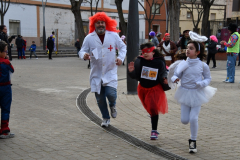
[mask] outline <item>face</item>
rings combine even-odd
[[[6,34],[7,34],[7,28],[5,26],[2,31]]]
[[[185,33],[185,37],[188,38],[189,36],[189,31],[186,31]]]
[[[189,43],[187,46],[186,55],[188,57],[191,59],[193,59],[197,58],[197,56],[200,52],[201,51],[196,51],[196,49],[193,43]]]
[[[166,35],[168,36],[165,36],[165,40],[168,41],[170,40],[170,35]]]
[[[106,29],[105,28],[106,26],[104,21],[97,21],[95,24],[95,29],[98,34],[104,34]]]
[[[0,52],[0,56],[1,58],[5,58],[8,52],[7,47],[8,46],[6,46],[3,52]]]
[[[79,39],[76,40],[79,41]]]
[[[146,53],[142,54],[143,58],[147,60],[151,60],[153,58],[154,52],[144,52]],[[147,49],[147,47],[143,48],[146,49]]]

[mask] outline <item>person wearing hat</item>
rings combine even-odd
[[[237,24],[230,23],[228,27],[228,30],[231,35],[229,39],[228,43],[225,41],[221,41],[220,44],[226,46],[227,48],[227,75],[226,80],[222,81],[224,82],[229,83],[234,83],[235,75],[235,65],[238,53],[239,53],[239,33],[237,32],[237,28],[238,28]]]
[[[191,40],[189,35],[189,31],[191,30],[184,30],[183,32],[183,36],[180,40],[177,45],[177,47],[180,47],[182,49],[187,49],[187,44],[189,40]]]
[[[169,33],[165,33],[164,37],[162,42],[159,43],[158,47],[160,47],[160,51],[162,51],[162,52],[165,56],[166,65],[169,66],[174,62],[174,57],[176,50],[177,52],[177,47],[174,42],[170,41],[170,35]]]
[[[116,106],[117,92],[118,79],[117,70],[122,63],[126,55],[126,46],[117,33],[121,31],[116,29],[117,24],[116,20],[110,18],[103,12],[98,12],[93,16],[88,19],[90,20],[89,27],[89,34],[85,38],[78,56],[82,59],[91,61],[90,82],[91,88],[91,92],[94,92],[96,97],[97,103],[102,115],[103,119],[101,125],[103,127],[107,127],[110,123],[110,118],[108,109],[107,98],[108,100],[112,118],[116,118],[117,114]],[[116,59],[116,47],[118,50],[118,56]]]
[[[157,40],[156,33],[153,31],[152,30],[149,34],[150,38],[151,36],[151,41],[154,45],[156,47],[159,43],[158,38]]]

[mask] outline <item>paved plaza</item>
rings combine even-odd
[[[88,61],[83,61],[75,57],[76,58],[56,58],[51,61],[47,59],[41,58],[37,60],[33,59],[21,60],[13,59],[12,63],[15,69],[12,79],[13,100],[11,111],[10,125],[11,131],[16,134],[15,138],[9,139],[0,139],[0,160],[19,159],[27,160],[30,159],[55,159],[59,160],[64,159],[78,159],[82,160],[103,159],[114,159],[131,160],[140,159],[144,160],[159,159],[165,159],[150,152],[132,145],[113,135],[90,121],[80,112],[76,106],[76,99],[82,92],[90,87],[89,80],[89,69],[87,69]],[[202,106],[199,118],[199,131],[197,145],[198,149],[198,153],[194,154],[188,154],[188,141],[190,133],[189,125],[183,125],[180,121],[180,105],[175,102],[173,98],[175,90],[166,91],[169,107],[169,114],[160,115],[158,129],[160,134],[158,141],[149,141],[151,128],[150,117],[144,109],[137,95],[127,95],[126,80],[119,81],[117,102],[118,116],[116,119],[111,119],[111,125],[145,142],[185,158],[193,160],[203,159],[208,160],[235,160],[240,158],[240,141],[239,137],[240,133],[240,108],[238,103],[240,91],[240,67],[236,66],[236,72],[235,83],[222,83],[226,76],[226,61],[217,61],[217,69],[211,69],[212,81],[210,85],[218,89],[217,93],[209,103]],[[90,93],[86,100],[88,107],[101,118],[100,112],[97,106],[94,94]],[[126,79],[126,66],[120,66],[118,71],[119,79]]]

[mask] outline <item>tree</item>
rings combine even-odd
[[[8,10],[10,4],[10,0],[1,0],[1,6],[0,10],[1,18],[1,25],[4,25],[4,17],[6,13]]]
[[[96,15],[97,11],[99,0],[84,0],[83,3],[89,3],[90,4],[90,8],[91,16],[95,15],[93,13],[93,6],[95,2],[95,13]]]
[[[189,11],[192,17],[191,16],[194,27],[193,31],[196,32],[198,32],[198,27],[199,23],[201,20],[204,10],[204,8],[200,6],[202,5],[199,3],[197,3],[196,4],[197,0],[190,0],[190,3],[188,3],[192,6],[190,7],[184,3],[181,4],[186,7]],[[198,14],[196,21],[194,17],[194,16],[193,12],[194,14],[194,9],[196,9]]]
[[[77,0],[70,0],[71,4],[71,10],[73,13],[75,18],[76,26],[77,24],[78,36],[80,45],[81,47],[85,36],[85,35],[83,27],[83,23],[80,10],[80,7],[83,1],[84,0],[75,1]]]
[[[208,26],[209,22],[209,16],[210,8],[214,2],[216,0],[201,0],[203,8],[204,8],[204,12],[202,21],[202,25],[201,34],[206,36],[210,36],[208,34],[209,28],[208,30],[209,24]]]
[[[156,13],[156,12],[158,9],[160,13],[160,9],[162,5],[163,5],[165,0],[162,0],[162,1],[159,5],[159,3],[161,0],[146,0],[147,6],[148,7],[150,8],[149,13],[147,13],[147,9],[145,8],[144,7],[138,0],[138,2],[143,9],[144,9],[145,15],[145,19],[147,20],[148,24],[148,32],[150,32],[152,28],[152,26],[151,25],[155,17]],[[157,7],[155,6],[160,5]]]
[[[123,34],[124,35],[127,37],[127,26],[125,22],[124,15],[123,17],[122,4],[123,0],[115,0],[115,3],[117,7],[119,18],[121,26],[121,31]]]
[[[170,32],[171,40],[174,41],[178,41],[179,39],[179,23],[180,7],[180,0],[168,0],[168,9],[170,20]]]

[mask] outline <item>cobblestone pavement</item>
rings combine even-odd
[[[163,159],[151,153],[133,146],[108,133],[104,130],[90,122],[86,117],[79,112],[76,106],[76,97],[84,90],[90,87],[88,78],[90,73],[87,67],[88,62],[81,61],[76,58],[58,58],[51,61],[47,59],[31,60],[13,60],[12,63],[15,68],[15,72],[12,78],[13,99],[11,113],[10,125],[11,131],[17,134],[15,138],[4,140],[0,138],[0,160],[19,159],[123,159]],[[189,159],[239,159],[240,154],[239,139],[239,123],[240,109],[238,104],[240,84],[240,67],[236,67],[236,83],[232,84],[228,84],[221,82],[226,77],[225,61],[217,61],[218,68],[211,71],[213,79],[211,83],[212,86],[218,88],[218,92],[210,102],[202,107],[200,114],[199,122],[200,126],[197,145],[198,145],[198,153],[194,155],[188,154],[189,125],[183,125],[180,121],[180,107],[173,99],[174,91],[168,91],[167,94],[169,105],[169,113],[165,115],[160,116],[159,124],[160,140],[154,141],[149,141],[150,131],[150,119],[147,113],[143,108],[137,96],[130,95],[126,95],[126,79],[119,82],[117,103],[118,111],[118,116],[115,120],[111,119],[111,124],[119,129],[140,139],[150,144],[158,146],[166,150]],[[90,93],[87,99],[88,106],[97,114],[100,115],[93,93]],[[126,67],[122,65],[119,69],[119,79],[126,78]]]
[[[158,127],[160,134],[158,141],[150,141],[149,139],[151,128],[151,124],[149,116],[143,107],[137,95],[126,95],[126,81],[119,81],[117,102],[118,116],[116,119],[111,119],[111,124],[119,129],[128,133],[148,143],[159,147],[173,153],[186,158],[195,160],[199,159],[214,160],[224,159],[225,160],[232,160],[239,159],[240,155],[240,141],[239,137],[240,131],[240,108],[238,103],[240,90],[240,67],[236,66],[236,72],[235,83],[223,83],[222,81],[226,76],[226,68],[225,70],[226,61],[218,61],[217,64],[218,68],[214,69],[211,69],[212,80],[210,85],[218,89],[217,93],[209,103],[202,106],[199,118],[199,129],[197,145],[198,150],[198,154],[188,154],[188,140],[190,137],[190,132],[189,125],[183,125],[180,120],[180,105],[175,102],[173,97],[174,97],[175,90],[166,92],[169,106],[169,113],[164,115],[160,115]],[[101,118],[101,115],[96,103],[93,92],[88,97],[87,102],[88,106]]]
[[[0,139],[0,160],[19,159],[26,160],[31,159],[55,159],[59,160],[64,159],[81,159],[85,160],[102,159],[155,159],[159,157],[147,151],[135,147],[108,133],[88,120],[79,111],[76,106],[76,98],[84,89],[89,88],[89,69],[87,69],[88,62],[81,61],[77,58],[59,58],[51,60],[46,59],[18,60],[13,59],[12,63],[15,68],[15,72],[12,78],[13,101],[11,111],[10,125],[11,131],[16,134],[15,138],[9,139]],[[125,78],[125,67],[121,66],[119,70],[120,77]]]

